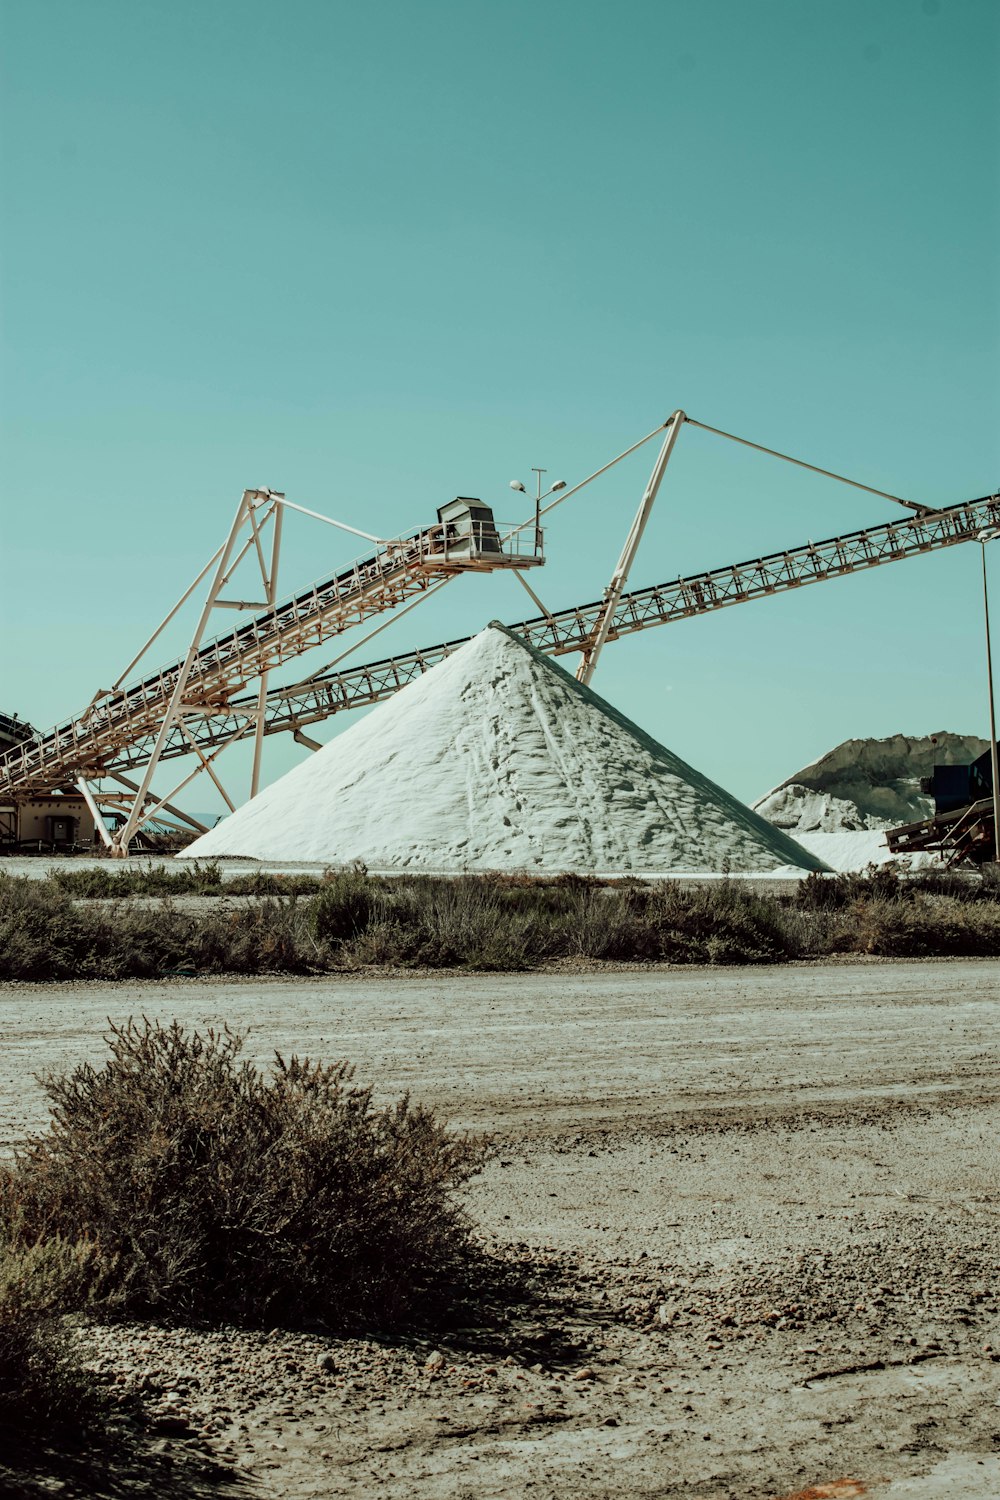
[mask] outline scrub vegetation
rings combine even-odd
[[[142,1405],[117,1385],[108,1390],[82,1363],[89,1320],[145,1319],[170,1324],[295,1328],[350,1333],[447,1321],[466,1294],[478,1263],[457,1190],[483,1160],[485,1147],[448,1133],[432,1114],[404,1099],[378,1110],[345,1061],[329,1065],[279,1056],[268,1074],[240,1059],[241,1037],[229,1031],[202,1033],[144,1022],[111,1029],[107,1062],[43,1080],[52,1110],[48,1130],[19,1144],[12,1162],[0,1163],[0,1493],[48,1494],[53,1473],[74,1470],[58,1489],[98,1494],[88,1467],[118,1466],[121,1483],[98,1492],[192,1494],[183,1472],[164,1490]],[[138,1484],[143,1463],[154,1465],[155,1489]]]
[[[89,1252],[86,1247],[69,1244],[57,1235],[40,1244],[14,1245],[4,1227],[0,1225],[0,1447],[5,1432],[9,1441],[22,1438],[27,1430],[47,1434],[83,1431],[99,1414],[99,1403],[91,1383],[79,1368],[71,1352],[64,1317],[69,1310],[85,1302]]]
[[[44,1080],[51,1107],[50,1128],[20,1145],[12,1165],[0,1168],[0,1229],[16,1291],[10,1305],[43,1314],[68,1305],[108,1313],[255,1325],[390,1326],[446,1304],[468,1246],[468,1225],[455,1191],[477,1168],[483,1152],[404,1097],[391,1107],[373,1108],[370,1090],[355,1085],[349,1064],[277,1058],[269,1074],[241,1059],[239,1035],[133,1022],[110,1031],[108,1061]],[[0,1279],[0,1317],[7,1304]],[[24,1295],[37,1282],[43,1296]],[[20,1337],[15,1319],[9,1338]]]
[[[527,876],[375,877],[359,870],[300,877],[255,873],[223,881],[217,865],[178,870],[62,870],[46,881],[0,875],[0,979],[18,980],[158,978],[201,974],[324,973],[379,965],[518,971],[561,960],[714,964],[776,963],[846,954],[898,957],[1000,955],[1000,886],[991,872],[903,877],[885,869],[835,877],[809,876],[792,895],[773,895],[737,878],[691,887],[626,879],[610,883],[579,876],[539,879]],[[189,896],[241,897],[189,909]]]

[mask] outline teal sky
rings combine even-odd
[[[243,486],[264,485],[381,535],[428,523],[453,494],[478,494],[512,517],[510,481],[536,464],[573,483],[681,407],[701,419],[930,505],[979,496],[1000,485],[1000,135],[1000,9],[993,0],[674,0],[367,3],[239,0],[3,0],[2,23],[2,707],[45,727],[80,708],[120,669],[222,538]],[[593,685],[643,727],[748,800],[847,736],[986,730],[977,547],[965,547],[637,636],[607,648]],[[893,517],[892,506],[685,429],[631,580],[637,587]],[[554,514],[538,590],[553,609],[600,596],[656,453],[652,447]],[[359,661],[534,613],[513,578],[463,579],[383,633]],[[284,582],[289,590],[350,559],[356,546],[299,517],[288,523]],[[304,753],[283,738],[268,747],[269,779]],[[187,805],[212,807],[211,793],[196,788]]]

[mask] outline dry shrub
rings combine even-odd
[[[650,914],[658,925],[661,957],[675,961],[720,964],[767,963],[784,961],[791,955],[781,907],[771,897],[758,895],[749,887],[737,881],[726,881],[690,888],[664,883],[651,894]]]
[[[623,886],[613,890],[586,890],[579,895],[574,911],[576,951],[591,957],[635,961],[659,960],[715,964],[775,962],[789,957],[790,947],[782,911],[772,899],[758,896],[738,882],[727,881],[689,888],[665,882],[655,886]]]
[[[75,897],[124,899],[129,896],[142,895],[218,894],[222,885],[222,874],[217,862],[195,862],[168,869],[163,865],[133,868],[124,867],[119,863],[82,868],[58,867],[52,870],[50,878],[62,890]]]
[[[124,899],[131,896],[222,895],[290,896],[317,893],[323,886],[325,877],[305,875],[274,873],[254,870],[224,880],[221,868],[216,861],[176,863],[170,870],[163,865],[147,867],[124,867],[118,863],[79,868],[70,865],[53,869],[49,877],[58,888],[75,897],[93,899]]]
[[[792,902],[795,907],[805,910],[845,909],[859,902],[910,902],[928,896],[947,896],[964,903],[996,902],[1000,896],[1000,867],[990,864],[975,870],[965,867],[922,870],[914,874],[902,874],[893,864],[879,866],[870,864],[865,871],[842,873],[832,876],[813,873],[800,883]]]
[[[0,1431],[21,1443],[33,1436],[46,1437],[55,1429],[76,1429],[97,1414],[98,1405],[92,1386],[72,1355],[62,1313],[82,1299],[88,1272],[89,1250],[57,1240],[20,1249],[0,1240]]]
[[[243,875],[232,876],[224,882],[224,893],[228,895],[286,896],[313,895],[320,891],[326,882],[326,877],[297,874],[271,873],[260,871],[254,871]]]
[[[0,876],[0,979],[31,980],[156,978],[170,973],[199,971],[236,973],[305,972],[316,965],[317,951],[303,910],[294,897],[266,899],[250,905],[197,916],[175,909],[167,900],[153,907],[136,907],[125,901],[79,905],[55,882]]]
[[[312,903],[314,930],[330,951],[346,964],[415,964],[437,967],[462,966],[480,970],[520,970],[559,950],[544,889],[524,882],[472,876],[454,878],[412,877],[388,881],[352,873],[333,877]]]
[[[998,877],[942,873],[904,879],[891,869],[873,867],[861,874],[806,878],[792,897],[762,893],[736,878],[686,887],[669,880],[647,885],[631,879],[603,885],[590,877],[466,876],[455,878],[421,876],[371,877],[361,868],[306,879],[312,900],[298,900],[296,880],[248,874],[257,894],[274,887],[280,895],[192,916],[169,905],[137,909],[128,902],[77,904],[54,882],[0,878],[0,978],[31,979],[156,977],[178,972],[301,973],[375,964],[519,971],[564,956],[606,960],[713,964],[774,963],[793,957],[855,952],[921,956],[995,953],[1000,907]],[[218,871],[209,865],[204,871],[210,887]]]
[[[287,898],[265,898],[250,905],[230,908],[204,916],[193,923],[186,949],[185,962],[196,970],[223,973],[306,973],[316,966],[317,950],[312,937],[307,909],[292,895]]]
[[[427,878],[411,882],[397,897],[392,916],[410,937],[415,962],[438,966],[460,964],[479,970],[521,970],[556,951],[552,921],[537,891],[483,877],[465,876],[452,880]]]
[[[40,979],[153,977],[183,961],[193,926],[192,919],[171,909],[135,910],[123,904],[94,912],[76,905],[70,896],[51,881],[0,877],[0,978],[36,980]]]
[[[654,960],[660,958],[660,939],[656,922],[649,919],[649,891],[641,888],[610,891],[591,888],[574,888],[567,926],[569,951],[580,956],[594,959],[628,961]]]
[[[229,1032],[188,1033],[179,1025],[129,1024],[109,1034],[110,1057],[100,1069],[83,1063],[66,1076],[44,1079],[53,1111],[48,1131],[25,1142],[0,1178],[0,1213],[9,1236],[26,1248],[58,1239],[88,1243],[88,1290],[97,1305],[136,1314],[253,1322],[392,1323],[441,1295],[467,1247],[467,1226],[454,1192],[477,1165],[471,1145],[450,1136],[431,1114],[402,1098],[394,1107],[374,1109],[370,1090],[354,1086],[351,1067],[277,1058],[269,1077],[239,1057],[241,1039]]]
[[[317,938],[332,948],[359,936],[372,924],[385,919],[385,899],[379,883],[357,872],[349,871],[332,875],[311,903],[311,926]]]
[[[865,871],[843,873],[832,876],[812,872],[800,884],[791,904],[803,910],[825,910],[846,908],[855,902],[867,900],[890,901],[905,899],[910,889],[908,882],[902,879],[893,867],[869,865]]]
[[[73,971],[81,944],[81,925],[70,898],[49,882],[0,876],[0,978],[26,980],[61,977]]]
[[[972,903],[950,896],[929,897],[918,895],[905,902],[858,902],[852,910],[855,943],[854,950],[886,957],[1000,956],[1000,907],[995,903]]]

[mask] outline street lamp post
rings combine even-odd
[[[998,756],[991,646],[986,558],[986,543],[1000,537],[1000,527],[979,532],[977,539],[981,542],[984,617],[990,725],[991,772],[994,830],[994,862],[1000,862],[1000,792],[1000,773],[998,769]]]

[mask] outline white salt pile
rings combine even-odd
[[[821,861],[662,746],[558,666],[495,622],[420,679],[416,680],[187,848],[185,857],[247,856],[263,860],[341,864],[362,860],[372,871],[509,871],[667,874],[688,873],[792,873],[822,868]]]
[[[884,830],[931,816],[934,810],[933,800],[920,790],[920,780],[931,775],[935,764],[970,764],[989,744],[977,737],[943,732],[921,737],[896,735],[882,739],[847,740],[797,773],[753,804],[755,810],[837,871],[851,871],[890,860]],[[901,861],[912,868],[938,864],[937,855],[915,854]]]

